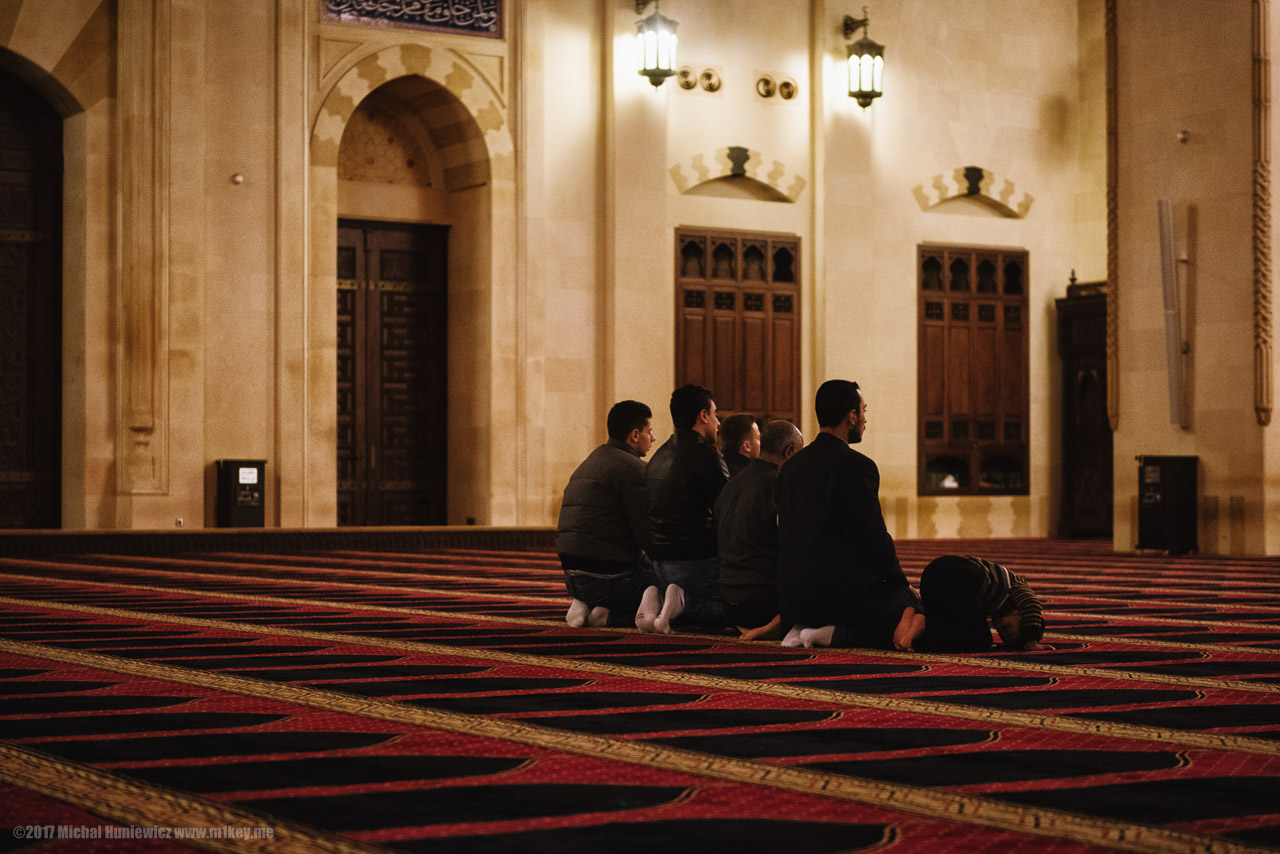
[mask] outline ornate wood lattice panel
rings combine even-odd
[[[918,356],[918,488],[921,495],[992,494],[1026,494],[1029,490],[1027,281],[1028,259],[1026,251],[952,247],[919,246],[918,254],[919,351]]]

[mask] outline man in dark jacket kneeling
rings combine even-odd
[[[634,617],[645,589],[656,583],[652,567],[641,548],[647,537],[647,497],[645,483],[645,458],[653,442],[650,407],[637,401],[627,400],[614,404],[607,417],[608,441],[595,449],[575,470],[566,486],[559,516],[556,547],[564,572],[567,591],[574,597],[565,619],[570,626],[634,626]]]

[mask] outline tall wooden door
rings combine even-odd
[[[343,221],[339,223],[338,260],[338,502],[340,525],[428,525],[445,523],[447,299],[446,264],[447,228]]]
[[[0,528],[57,528],[61,522],[61,275],[62,136],[60,117],[33,89],[17,77],[0,68]]]

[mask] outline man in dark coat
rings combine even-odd
[[[779,523],[780,566],[779,591],[783,624],[793,626],[783,643],[788,646],[827,646],[892,647],[894,634],[900,622],[914,616],[918,601],[901,568],[878,501],[879,473],[874,461],[849,446],[861,441],[867,425],[867,403],[856,383],[831,379],[820,386],[814,403],[821,433],[780,470],[776,495]]]
[[[628,399],[612,406],[607,418],[608,441],[595,449],[573,472],[566,487],[559,516],[556,547],[564,572],[567,591],[574,597],[566,618],[570,626],[594,625],[630,626],[644,590],[655,583],[652,567],[641,551],[646,538],[647,510],[644,457],[653,443],[650,408],[642,403]]]
[[[719,429],[721,449],[729,475],[731,479],[739,473],[747,468],[751,460],[757,458],[761,449],[761,433],[760,424],[754,415],[747,413],[738,413],[723,420]]]
[[[713,520],[713,504],[729,478],[723,458],[715,445],[719,423],[711,390],[690,383],[675,390],[669,404],[675,432],[654,455],[646,470],[649,534],[645,552],[652,558],[659,585],[645,591],[635,621],[637,628],[649,632],[670,633],[672,623],[678,618],[705,628],[724,629],[730,624],[719,594],[719,560]]]
[[[715,520],[721,562],[720,589],[732,623],[739,631],[743,640],[780,637],[780,619],[778,607],[778,530],[775,494],[780,467],[804,447],[803,436],[793,424],[784,420],[776,420],[767,424],[761,434],[759,454],[737,475],[732,476],[716,501]]]

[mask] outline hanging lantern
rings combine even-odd
[[[637,23],[637,45],[641,66],[637,72],[641,75],[646,76],[655,88],[660,87],[666,79],[676,73],[675,60],[677,38],[676,34],[677,22],[662,15],[656,1],[653,14]],[[636,13],[640,15],[649,0],[636,0]]]
[[[884,46],[868,38],[869,20],[864,6],[864,17],[859,20],[847,15],[844,20],[844,35],[846,39],[851,38],[858,29],[864,29],[863,37],[848,46],[848,95],[856,100],[863,109],[869,106],[873,100],[883,95]]]

